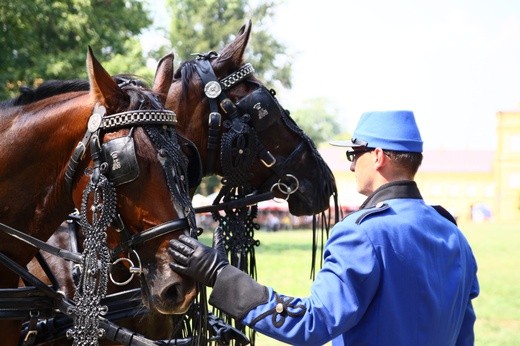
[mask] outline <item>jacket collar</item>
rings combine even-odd
[[[381,186],[377,189],[369,196],[367,198],[360,207],[360,209],[363,209],[375,207],[377,203],[383,202],[390,199],[403,198],[422,199],[422,197],[417,186],[416,182],[411,180],[404,181],[397,181],[388,183]]]

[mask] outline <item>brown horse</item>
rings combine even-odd
[[[319,154],[312,142],[271,96],[262,92],[270,93],[254,75],[250,64],[244,65],[244,54],[251,31],[250,21],[240,29],[235,39],[218,54],[210,54],[182,63],[174,75],[173,66],[173,54],[167,55],[160,60],[155,76],[154,91],[166,94],[165,108],[176,111],[179,120],[178,130],[196,144],[200,153],[204,175],[216,174],[224,177],[230,161],[224,161],[228,154],[221,152],[226,147],[223,143],[223,133],[240,126],[249,127],[258,139],[258,146],[253,149],[244,144],[244,151],[254,151],[249,172],[251,185],[259,192],[272,191],[279,197],[287,199],[291,214],[296,215],[312,215],[329,208],[330,198],[336,191],[334,176]],[[216,97],[203,89],[210,90],[212,86],[222,90]],[[246,114],[250,119],[244,124],[233,120]],[[233,158],[232,163],[240,161],[240,147]],[[201,81],[201,71],[206,74]]]
[[[272,191],[279,197],[287,198],[293,215],[308,215],[320,212],[329,207],[329,198],[335,191],[334,177],[312,143],[285,111],[275,106],[268,109],[271,113],[261,121],[259,111],[253,108],[257,101],[247,110],[243,99],[251,95],[256,95],[255,91],[264,90],[263,84],[250,72],[245,73],[243,58],[251,30],[251,24],[247,23],[231,43],[226,46],[218,56],[210,56],[209,60],[216,79],[221,80],[229,76],[236,78],[240,74],[243,78],[237,79],[226,92],[229,99],[243,108],[239,111],[247,111],[255,116],[247,124],[264,150],[248,150],[253,153],[244,175],[248,176],[252,188],[258,193]],[[215,174],[225,177],[230,168],[224,159],[230,154],[223,152],[230,149],[223,144],[228,129],[223,125],[232,121],[232,116],[219,106],[217,112],[222,115],[217,127],[211,125],[211,101],[203,91],[204,85],[197,73],[196,65],[200,58],[184,62],[175,73],[173,67],[174,54],[168,54],[160,60],[156,73],[153,90],[166,99],[165,107],[176,112],[178,119],[177,130],[193,142],[201,154],[203,176]],[[60,264],[54,258],[50,258],[51,265],[58,278],[60,287],[71,295],[74,290],[74,284],[70,273],[71,265],[64,261]],[[154,339],[161,337],[169,328],[153,328],[140,318],[136,318],[134,325],[125,325],[132,329]],[[64,224],[60,231],[49,240],[68,248],[68,225]],[[161,319],[158,315],[150,319],[156,327],[160,323],[168,323],[168,319]],[[31,271],[38,270],[37,266],[32,266]],[[124,288],[132,288],[132,283]],[[209,142],[217,140],[208,147]],[[121,290],[120,286],[113,289]]]
[[[129,238],[157,225],[181,218],[189,218],[187,205],[173,198],[180,194],[170,192],[174,188],[186,192],[182,198],[187,199],[187,183],[179,187],[168,181],[168,171],[174,171],[170,150],[157,147],[165,135],[172,142],[175,120],[173,112],[163,110],[158,98],[151,91],[130,85],[122,87],[113,80],[94,57],[89,49],[87,60],[90,91],[84,91],[70,83],[57,86],[49,85],[0,104],[0,222],[41,240],[47,240],[75,206],[82,206],[83,226],[106,235],[106,243],[116,246],[124,241],[121,234],[126,232]],[[177,275],[169,269],[167,248],[168,240],[182,232],[168,232],[134,242],[134,248],[140,256],[145,304],[153,310],[168,314],[185,312],[196,294],[195,284]],[[20,265],[26,265],[38,250],[15,239],[0,231],[0,252]],[[0,325],[3,345],[17,345],[19,336],[19,321],[1,320]],[[0,264],[0,288],[13,288],[18,286],[18,276],[5,266]],[[134,148],[130,152],[130,163],[125,163],[117,150],[104,152],[105,148]],[[117,169],[129,166],[131,170],[119,175]],[[189,221],[183,226],[184,232],[191,228]],[[99,270],[95,259],[92,274]],[[115,232],[114,223],[125,232]],[[134,121],[133,114],[145,121]],[[101,244],[101,258],[106,255]],[[185,163],[186,155],[177,159]],[[98,288],[102,292],[102,279]],[[138,113],[126,112],[139,109]],[[110,160],[101,159],[110,156]]]

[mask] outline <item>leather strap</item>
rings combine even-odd
[[[210,109],[210,113],[208,117],[208,124],[209,126],[207,150],[208,150],[206,172],[207,175],[214,174],[216,169],[216,165],[217,151],[219,147],[219,141],[221,122],[221,115],[219,111],[219,103],[222,97],[222,93],[220,92],[209,97],[207,93]],[[196,61],[195,66],[198,74],[201,79],[204,89],[211,83],[218,83],[218,80],[213,71],[210,61],[205,58],[201,58]]]
[[[0,222],[0,230],[30,245],[52,254],[68,260],[72,261],[76,263],[81,263],[82,258],[81,254],[75,253],[59,248],[50,245],[38,239]]]

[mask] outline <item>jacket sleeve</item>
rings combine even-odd
[[[324,263],[311,288],[310,296],[303,298],[296,298],[276,292],[273,288],[263,286],[257,283],[246,274],[233,267],[224,269],[218,277],[210,297],[210,303],[258,331],[278,340],[295,345],[322,345],[351,328],[359,321],[368,307],[377,289],[380,278],[380,268],[371,244],[362,232],[356,232],[340,223],[332,231],[324,252]]]
[[[229,265],[222,270],[217,277],[217,279],[212,291],[209,302],[211,305],[215,306],[237,320],[241,320],[247,312],[261,304],[265,304],[268,300],[268,289],[251,278],[251,276],[243,272],[239,269],[233,266]]]

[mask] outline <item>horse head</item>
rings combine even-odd
[[[254,75],[254,68],[249,64],[244,64],[244,54],[252,28],[250,22],[242,27],[234,40],[223,48],[219,54],[212,52],[200,55],[195,59],[183,62],[174,73],[173,66],[174,54],[169,54],[162,58],[157,68],[153,89],[163,96],[166,108],[174,110],[179,116],[178,130],[192,140],[199,150],[202,161],[204,175],[216,174],[225,177],[225,181],[231,179],[244,179],[258,192],[272,191],[276,197],[287,199],[292,215],[312,215],[329,208],[329,197],[336,192],[335,180],[332,173],[317,151],[313,142],[298,126],[276,99],[274,91],[266,88]]]
[[[89,136],[91,161],[82,163],[70,176],[80,177],[72,182],[75,205],[81,207],[81,225],[86,238],[84,252],[101,245],[88,243],[95,240],[87,234],[106,227],[106,241],[111,253],[111,261],[120,261],[140,275],[144,304],[153,310],[163,313],[185,313],[196,295],[195,283],[178,275],[169,268],[168,243],[169,239],[196,228],[190,201],[187,172],[188,160],[182,149],[183,138],[178,136],[174,127],[176,121],[174,112],[164,110],[162,103],[154,93],[132,79],[112,78],[89,51],[87,62],[90,86],[89,97],[94,110],[89,120],[84,139]],[[115,201],[111,201],[110,192],[112,188]],[[106,189],[102,182],[105,177],[108,183]],[[78,147],[87,147],[81,141]],[[85,170],[88,174],[75,174]],[[106,220],[106,225],[98,225]]]
[[[80,210],[80,224],[86,233],[84,247],[89,250],[82,255],[83,283],[94,278],[94,290],[103,298],[111,262],[124,258],[123,264],[130,268],[129,253],[139,257],[135,270],[140,274],[146,303],[151,309],[165,313],[184,313],[196,295],[195,283],[174,273],[168,266],[170,258],[167,252],[168,240],[183,233],[195,233],[195,222],[189,196],[187,171],[188,161],[174,126],[176,121],[174,112],[165,110],[156,95],[150,90],[131,82],[120,84],[112,78],[95,58],[89,48],[87,59],[89,81],[48,81],[36,89],[24,88],[19,96],[0,104],[0,213],[0,222],[36,240],[46,240],[77,205]],[[27,264],[37,251],[33,243],[12,238],[9,233],[0,232],[0,251],[13,262],[23,266]],[[0,268],[0,287],[17,287],[19,277],[3,264]],[[13,330],[20,321],[1,321],[0,332]],[[85,295],[87,285],[78,291]],[[88,306],[90,299],[83,299]],[[5,344],[13,343],[6,339]]]

